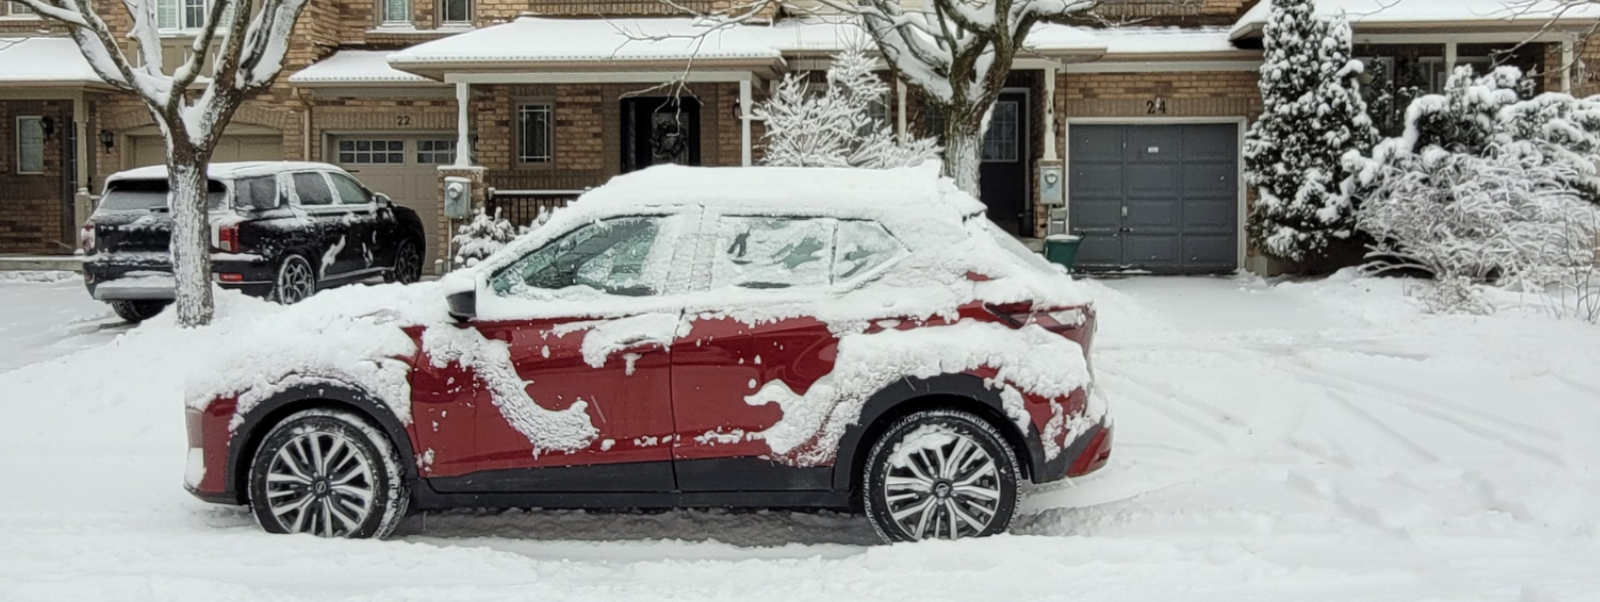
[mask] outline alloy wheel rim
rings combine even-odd
[[[347,537],[359,529],[372,512],[376,488],[372,468],[351,440],[336,434],[319,432],[296,436],[279,449],[266,472],[266,500],[272,514],[284,531],[291,533],[310,533],[323,537]]]
[[[291,259],[284,266],[279,278],[279,296],[281,301],[286,304],[295,303],[309,296],[312,279],[309,266],[303,260]]]
[[[906,535],[918,540],[932,538],[955,539],[980,535],[994,519],[1001,502],[1000,474],[994,458],[972,438],[959,433],[941,432],[934,435],[913,436],[901,442],[901,446],[916,446],[913,451],[888,464],[882,491],[890,517]],[[925,445],[921,437],[938,437]]]
[[[415,246],[407,241],[400,250],[395,267],[397,278],[400,282],[408,284],[417,281],[420,274],[420,259]]]

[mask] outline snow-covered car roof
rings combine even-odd
[[[246,162],[229,162],[213,163],[208,166],[208,177],[217,180],[227,180],[272,174],[289,171],[320,170],[338,172],[345,172],[342,168],[330,164],[317,162],[273,161],[250,161]],[[169,176],[166,166],[160,165],[132,169],[114,174],[108,178],[107,182],[122,180],[132,180],[165,179]]]

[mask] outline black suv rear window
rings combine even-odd
[[[167,197],[170,189],[167,180],[120,180],[109,183],[106,191],[99,204],[100,208],[113,211],[147,211],[167,208]],[[226,190],[222,182],[210,181],[208,186],[209,196],[209,205],[214,208],[223,206]]]

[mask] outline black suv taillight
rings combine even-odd
[[[219,226],[217,237],[217,248],[222,251],[232,253],[238,253],[242,249],[239,240],[239,228],[238,224],[228,224]]]
[[[95,253],[96,249],[96,227],[92,224],[85,224],[80,228],[79,239],[80,247],[86,255],[91,255]]]

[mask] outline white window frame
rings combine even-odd
[[[413,26],[413,22],[414,8],[411,0],[378,0],[377,4],[379,12],[378,19],[380,26],[395,27],[406,27]],[[402,19],[390,19],[390,3],[400,3],[404,5],[404,9],[402,12],[406,17]]]
[[[159,31],[163,33],[178,33],[197,32],[204,27],[206,18],[209,14],[216,0],[156,0],[156,14]],[[170,5],[174,12],[175,26],[161,26],[161,15],[164,5]],[[188,16],[191,2],[200,2],[200,13],[198,22],[190,22]],[[229,10],[237,10],[238,4],[247,0],[235,0],[235,5]],[[225,17],[233,13],[225,13]]]
[[[28,6],[20,2],[9,0],[4,0],[5,8],[4,14],[0,14],[0,19],[23,20],[36,20],[40,19],[39,15]]]
[[[474,0],[437,0],[437,12],[440,25],[454,26],[469,25],[473,22],[476,8]],[[450,2],[464,2],[466,5],[466,18],[463,20],[451,20],[446,17],[446,5]]]
[[[416,146],[412,153],[415,164],[422,165],[449,165],[455,163],[457,141],[453,139],[441,138],[420,138],[415,141]],[[424,154],[430,160],[424,161]],[[440,158],[448,159],[440,162]]]
[[[544,101],[528,101],[518,103],[516,109],[516,133],[517,153],[516,160],[518,165],[529,166],[551,165],[554,163],[555,121],[554,117],[555,107],[554,102]],[[546,123],[544,140],[545,146],[543,155],[534,155],[530,154],[525,136],[524,115],[530,112],[541,112],[545,115]]]
[[[16,116],[15,125],[16,138],[15,145],[15,173],[25,175],[34,175],[43,174],[45,169],[45,149],[47,142],[47,136],[43,130],[43,116],[35,115]],[[40,134],[37,148],[35,149],[38,154],[37,160],[38,170],[24,170],[25,161],[24,157],[28,149],[24,145],[23,124],[30,121],[35,123]]]

